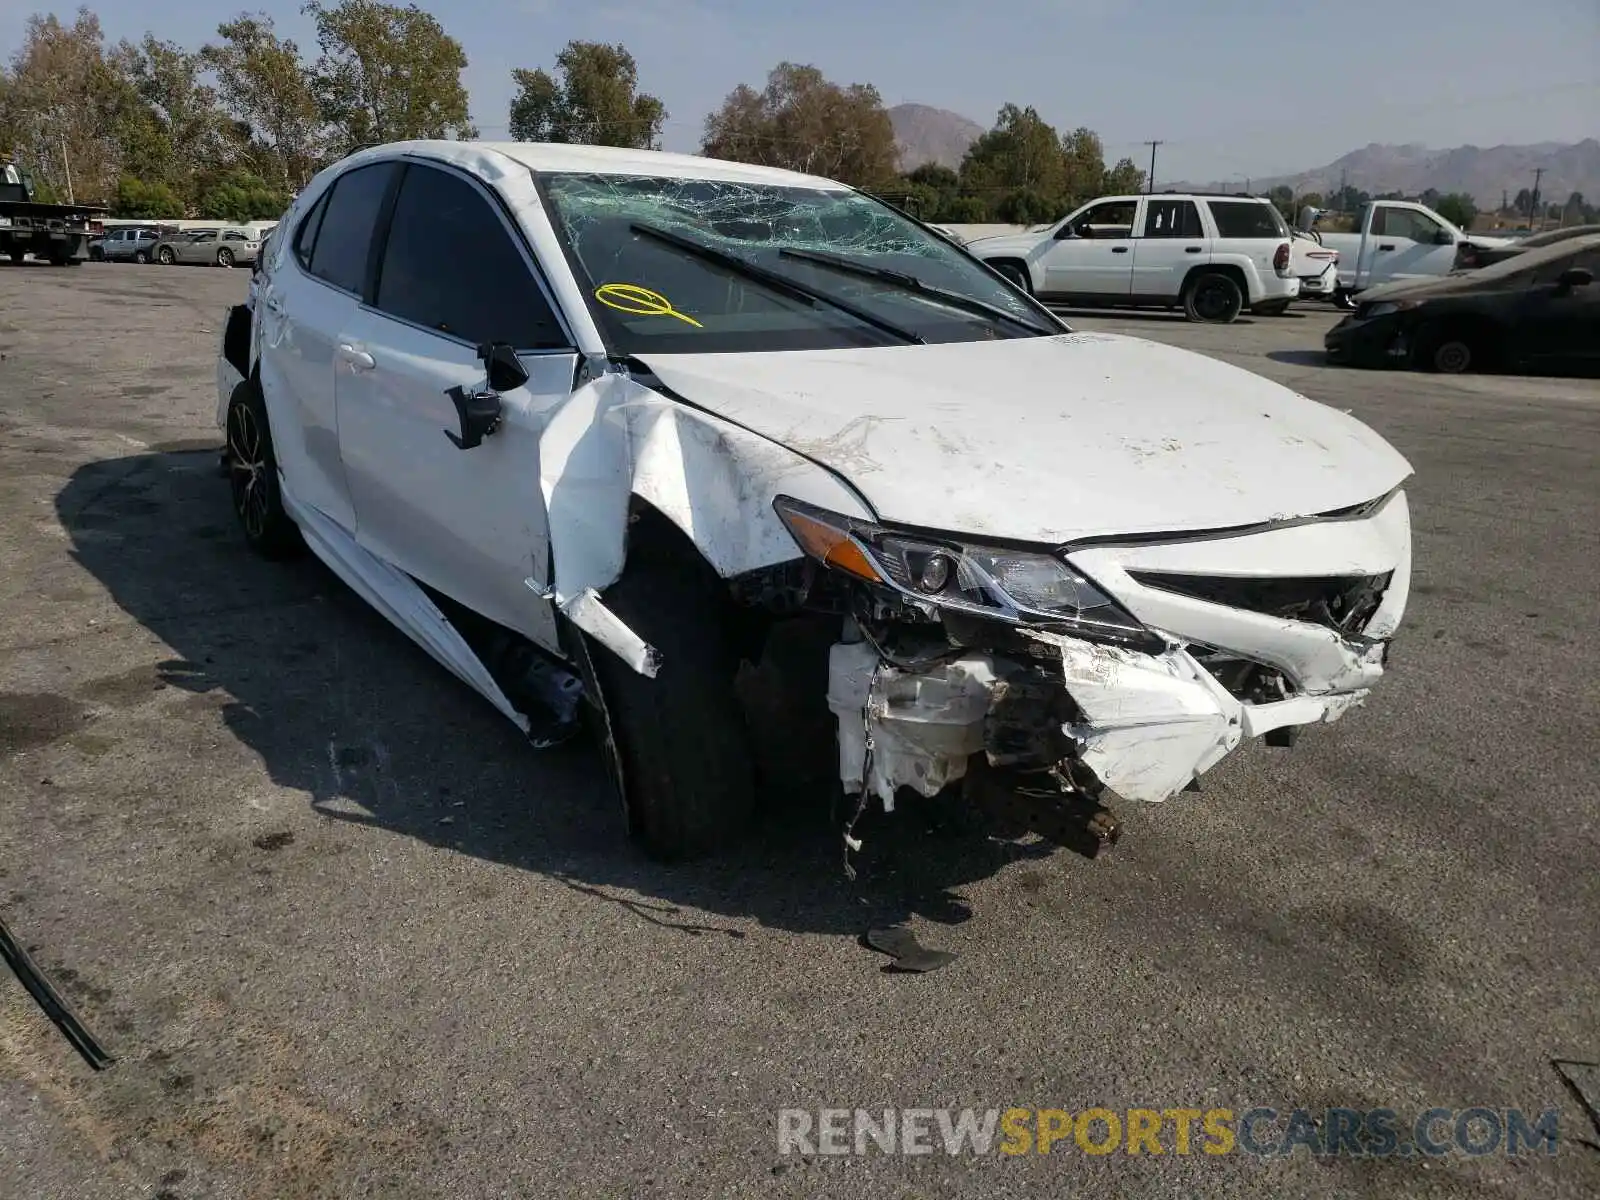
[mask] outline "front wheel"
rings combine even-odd
[[[172,265],[175,261],[175,255],[171,248],[167,247],[161,247],[157,252],[157,260],[162,265]]]
[[[684,556],[653,555],[646,551],[603,596],[605,605],[661,654],[660,667],[654,679],[639,674],[604,647],[590,642],[588,651],[610,726],[606,748],[612,775],[622,790],[630,833],[654,859],[685,860],[715,852],[733,842],[749,823],[755,800],[755,772],[748,731],[734,688],[740,658],[726,634],[729,623],[720,619],[729,601],[709,568]]]
[[[1466,332],[1425,326],[1418,334],[1414,343],[1413,364],[1424,369],[1446,374],[1463,374],[1479,366],[1483,355]]]
[[[227,421],[227,457],[234,510],[248,546],[260,556],[272,560],[288,559],[304,545],[297,527],[284,509],[275,457],[265,404],[257,387],[248,380],[237,385],[230,400]]]
[[[1031,280],[1025,268],[1016,262],[1001,262],[992,265],[994,270],[1026,294],[1032,294]]]
[[[1208,270],[1195,277],[1186,291],[1184,297],[1185,315],[1192,322],[1225,324],[1234,321],[1242,310],[1244,297],[1237,281],[1228,275]]]

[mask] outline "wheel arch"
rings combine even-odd
[[[1232,278],[1239,286],[1243,300],[1243,307],[1247,309],[1252,305],[1251,296],[1247,274],[1239,265],[1229,262],[1197,264],[1186,273],[1180,289],[1180,295],[1185,295],[1197,279],[1207,274],[1218,274]]]

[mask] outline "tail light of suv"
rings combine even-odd
[[[1273,259],[1274,270],[1281,275],[1288,269],[1291,258],[1291,246],[1287,243],[1281,243],[1276,249]]]

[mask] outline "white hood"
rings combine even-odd
[[[689,401],[814,459],[844,476],[886,521],[973,535],[1051,544],[1100,535],[1218,529],[1328,512],[1384,495],[1411,473],[1409,463],[1364,424],[1254,374],[1198,354],[1130,337],[1079,332],[1050,338],[829,351],[640,356],[665,385]]]

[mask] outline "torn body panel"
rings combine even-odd
[[[600,593],[621,575],[626,560],[629,517],[634,500],[644,501],[678,527],[717,573],[726,579],[802,557],[798,547],[773,511],[772,501],[780,493],[805,499],[834,510],[871,517],[863,501],[836,476],[799,455],[731,423],[673,400],[623,372],[605,374],[581,386],[550,420],[540,442],[541,483],[549,517],[553,579],[536,581],[563,607],[587,589]]]

